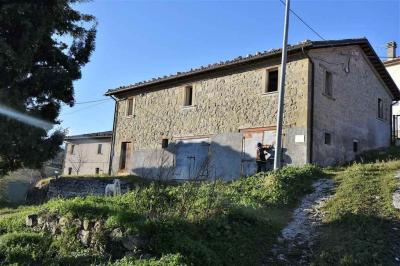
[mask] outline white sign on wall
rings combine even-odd
[[[304,143],[305,141],[305,136],[303,135],[295,135],[295,143]]]

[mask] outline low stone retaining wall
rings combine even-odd
[[[62,236],[62,235],[77,239],[84,247],[109,256],[114,259],[119,259],[125,256],[132,257],[138,259],[151,258],[149,245],[150,239],[146,236],[138,234],[130,234],[123,228],[106,228],[104,219],[84,219],[65,217],[56,215],[42,214],[32,214],[27,216],[25,221],[26,227],[32,229],[33,231],[47,233],[54,237]]]
[[[84,179],[84,178],[79,179],[69,178],[60,178],[51,180],[48,186],[47,198],[49,199],[59,197],[66,198],[70,198],[79,196],[98,195],[104,195],[106,186],[113,183],[112,179],[105,179],[97,178],[99,179],[91,178]],[[131,188],[131,186],[128,182],[121,180],[121,194],[128,192]]]

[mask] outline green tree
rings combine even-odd
[[[12,112],[23,114],[46,121],[55,125],[59,124],[58,116],[63,103],[72,107],[74,103],[74,92],[73,81],[81,79],[81,68],[89,62],[89,58],[94,49],[97,23],[93,16],[79,12],[74,8],[83,0],[0,0],[0,108],[11,108]],[[0,112],[0,167],[4,173],[23,167],[39,168],[43,163],[56,155],[60,148],[64,135],[61,130],[49,130],[49,128],[37,127],[24,123]]]

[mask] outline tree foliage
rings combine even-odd
[[[20,113],[43,120],[55,125],[60,123],[58,117],[62,104],[74,106],[74,92],[73,81],[81,79],[81,68],[88,62],[91,54],[94,49],[96,33],[96,21],[93,16],[82,13],[73,8],[82,0],[50,0],[30,1],[0,0],[0,108],[5,107],[10,108],[16,113]],[[63,134],[61,130],[50,130],[46,128],[35,127],[21,122],[1,113],[0,109],[0,167],[5,172],[23,167],[38,168],[45,161],[55,156],[58,151],[63,140]]]

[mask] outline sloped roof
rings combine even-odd
[[[111,138],[112,136],[112,131],[105,131],[103,132],[99,132],[84,134],[71,136],[67,136],[66,135],[65,140],[70,140],[85,139],[102,138]]]
[[[398,57],[396,58],[384,61],[383,60],[383,64],[387,67],[388,66],[396,65],[400,64],[400,57]]]
[[[159,77],[125,86],[121,86],[117,88],[108,90],[104,95],[109,96],[133,90],[146,88],[151,86],[167,84],[171,82],[183,82],[188,78],[192,78],[198,75],[215,72],[252,63],[255,63],[264,59],[270,58],[281,54],[281,49],[270,49],[272,50],[263,51],[245,56],[240,56],[231,60],[223,61],[182,72],[178,72],[171,75]],[[395,100],[400,100],[400,94],[399,90],[382,62],[375,52],[368,40],[365,38],[359,38],[357,39],[327,40],[328,41],[313,41],[307,40],[298,44],[288,46],[288,52],[289,54],[303,50],[354,45],[359,45],[363,50],[369,60],[386,85],[390,90]]]

